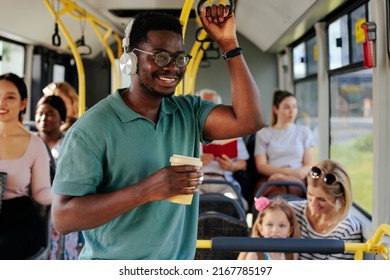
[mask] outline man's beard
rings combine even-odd
[[[147,94],[152,97],[166,98],[171,96],[174,95],[174,91],[168,94],[157,91],[153,88],[149,86],[147,86],[147,84],[143,82],[144,80],[142,76],[142,73],[139,73],[140,77],[140,86],[144,91]],[[182,75],[179,73],[176,74],[180,81],[182,79],[183,75]],[[158,79],[158,77],[155,77],[153,74],[154,78]]]
[[[150,96],[155,97],[164,98],[172,96],[175,93],[173,92],[168,94],[168,95],[157,91],[150,87],[147,87],[142,81],[140,85],[144,92]]]

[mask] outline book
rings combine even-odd
[[[238,154],[238,143],[237,139],[231,139],[229,140],[225,140],[216,142],[216,141],[212,142],[212,143],[207,145],[203,144],[202,146],[203,150],[203,153],[210,153],[214,155],[216,157],[220,157],[224,154],[231,158],[236,158]]]

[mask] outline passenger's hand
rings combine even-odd
[[[208,165],[211,161],[215,160],[215,156],[213,154],[209,153],[203,153],[200,158],[202,162],[203,166],[204,166]]]
[[[229,14],[230,6],[226,5],[219,4],[219,5],[213,4],[215,5],[205,7],[204,5],[202,8],[202,12],[200,16],[201,21],[205,30],[212,38],[215,41],[219,44],[226,41],[232,41],[237,42],[236,28],[235,21],[233,13]]]
[[[140,184],[144,185],[147,189],[148,201],[153,201],[166,199],[176,195],[194,194],[194,193],[198,192],[198,189],[193,187],[199,186],[202,182],[203,178],[203,173],[197,170],[198,168],[194,166],[188,165],[181,166],[168,166],[163,168],[141,181]],[[186,189],[190,187],[193,189]]]
[[[270,176],[269,177],[268,181],[287,181],[287,176],[285,174],[279,173],[275,173]]]
[[[305,179],[308,174],[307,168],[303,167],[298,169],[297,169],[295,173],[295,176],[303,180]]]
[[[217,157],[216,159],[219,164],[220,168],[227,171],[233,171],[234,167],[234,163],[232,159],[226,155],[224,153],[221,157]]]

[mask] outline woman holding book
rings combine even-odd
[[[223,180],[231,183],[236,187],[236,191],[240,194],[242,190],[240,185],[233,175],[236,171],[246,170],[247,166],[247,159],[250,157],[244,141],[241,137],[236,139],[222,140],[217,140],[208,145],[202,145],[201,159],[203,163],[202,170],[204,174],[204,181],[200,188],[200,194],[213,192],[214,193],[222,193],[237,200],[237,195],[231,189],[230,185],[216,184],[211,184],[207,183],[207,180]],[[207,100],[221,105],[221,97],[216,91],[209,89],[203,89],[197,93],[203,100]],[[247,211],[248,207],[248,204],[246,200],[241,197],[243,206]]]

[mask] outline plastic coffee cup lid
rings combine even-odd
[[[174,154],[170,159],[171,164],[172,162],[180,164],[187,165],[202,166],[202,161],[198,158],[185,156],[179,155]]]

